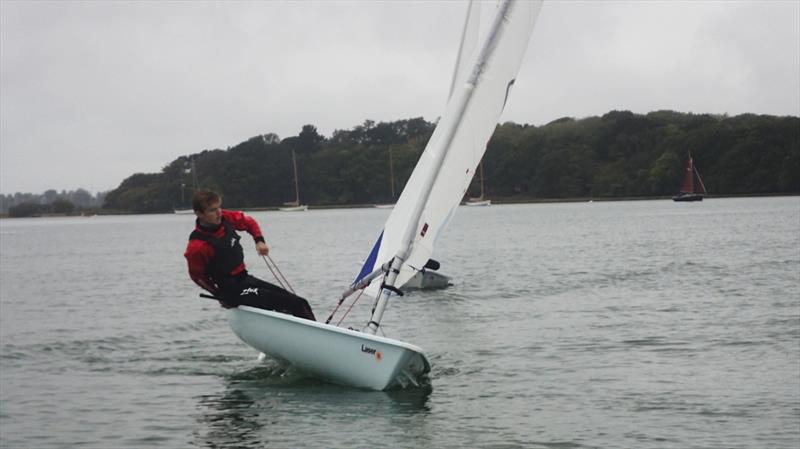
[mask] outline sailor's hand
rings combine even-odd
[[[225,302],[223,300],[219,300],[220,306],[226,309],[228,309],[236,307],[235,305],[232,305]]]
[[[269,252],[269,249],[265,242],[261,241],[256,243],[256,247],[257,253],[261,256],[267,256]]]

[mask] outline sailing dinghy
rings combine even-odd
[[[505,0],[499,3],[491,27],[457,79],[445,111],[356,280],[339,300],[339,305],[354,292],[364,290],[375,299],[372,315],[362,332],[298,318],[285,314],[244,306],[226,310],[230,327],[241,340],[269,356],[288,362],[313,375],[340,384],[377,390],[418,384],[430,370],[430,365],[421,348],[408,343],[376,335],[390,298],[401,293],[399,289],[430,260],[434,241],[460,202],[494,130],[518,71],[542,2]]]

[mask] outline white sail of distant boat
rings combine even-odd
[[[297,167],[295,151],[293,148],[291,151],[292,157],[295,200],[293,201],[283,203],[285,207],[280,207],[279,210],[289,212],[306,211],[309,206],[300,204],[299,188]]]
[[[310,321],[279,313],[243,306],[227,310],[230,326],[239,338],[267,355],[287,361],[308,372],[337,383],[380,390],[397,385],[416,384],[431,368],[421,348],[407,343],[375,335],[380,326],[390,294],[400,294],[398,288],[429,259],[435,239],[460,201],[498,121],[519,68],[542,2],[505,0],[499,4],[490,29],[477,50],[469,59],[470,75],[456,85],[445,111],[401,195],[356,282],[342,295],[339,304],[351,294],[364,288],[371,282],[377,298],[371,317],[362,332]]]
[[[198,184],[194,158],[192,156],[191,161],[190,168],[192,176],[192,193],[198,190]],[[193,214],[194,212],[193,207],[182,207],[180,208],[174,208],[173,211],[176,214]],[[185,187],[185,183],[181,182],[181,205],[185,204],[185,198],[184,193]]]

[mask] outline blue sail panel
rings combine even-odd
[[[383,231],[382,231],[373,247],[362,268],[353,283],[354,285],[374,270],[374,266],[377,258],[381,243],[383,235]]]

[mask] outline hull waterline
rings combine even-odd
[[[464,203],[462,203],[466,206],[480,207],[481,206],[490,206],[491,204],[491,200],[482,200],[478,201],[468,201]]]
[[[294,212],[307,211],[309,206],[305,205],[299,205],[301,206],[283,207],[279,208],[280,211],[289,212]]]
[[[703,199],[703,195],[699,194],[687,194],[683,195],[680,195],[673,197],[673,201],[678,202],[687,202],[702,201]]]

